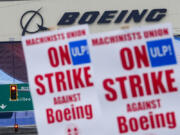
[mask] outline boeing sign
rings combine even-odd
[[[59,20],[57,24],[59,26],[72,25],[76,23],[79,24],[90,24],[88,25],[95,24],[99,24],[97,25],[104,24],[108,24],[112,23],[117,24],[123,23],[127,24],[131,22],[138,23],[139,23],[143,20],[148,23],[157,22],[161,21],[166,15],[167,11],[167,9],[165,8],[158,8],[156,9],[145,9],[141,10],[141,11],[136,9],[132,10],[106,10],[102,12],[98,11],[88,11],[81,13],[83,12],[65,12]],[[41,14],[40,13],[40,9],[36,10],[38,11],[29,10],[31,11],[26,11],[22,16],[20,22],[22,29],[23,29],[22,34],[23,35],[25,35],[25,33],[35,33],[43,30],[48,30],[48,28],[44,26],[43,22],[43,18]],[[40,18],[38,19],[42,21],[38,24],[37,22],[37,29],[33,31],[29,30],[28,26],[35,21],[32,21],[35,17]],[[29,14],[29,20],[25,23],[23,20],[24,18],[28,16]]]

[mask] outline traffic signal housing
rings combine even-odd
[[[14,124],[14,131],[17,132],[18,132],[19,125],[18,124]]]
[[[17,85],[13,84],[14,85],[10,85],[10,97],[11,101],[15,101],[19,98],[18,97],[17,91],[18,93],[17,89]]]

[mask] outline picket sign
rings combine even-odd
[[[180,94],[179,90],[180,82],[180,67],[179,65],[180,61],[176,57],[176,48],[174,45],[171,24],[162,24],[160,25],[156,25],[145,27],[141,27],[130,29],[113,31],[104,33],[92,34],[90,40],[91,44],[90,49],[91,58],[94,72],[94,78],[96,78],[95,84],[98,94],[103,115],[102,116],[103,121],[101,125],[106,132],[106,135],[180,135],[180,116],[179,118],[180,110],[179,105]]]
[[[97,99],[97,95],[95,87],[95,81],[94,74],[92,70],[92,66],[88,46],[89,46],[88,39],[88,27],[84,25],[80,26],[41,33],[22,37],[23,47],[25,54],[31,93],[33,100],[34,105],[36,122],[38,130],[39,135],[89,135],[104,134],[98,123],[100,122],[100,108]]]
[[[47,135],[51,134],[56,135],[123,135],[171,135],[180,135],[180,129],[179,124],[180,118],[178,115],[180,112],[178,105],[180,95],[179,91],[180,77],[180,69],[179,65],[180,61],[176,56],[176,47],[173,40],[172,29],[170,24],[161,24],[152,26],[135,28],[131,29],[114,31],[89,35],[88,26],[79,26],[22,37],[22,41],[27,65],[29,82],[33,100],[38,131],[39,135]]]

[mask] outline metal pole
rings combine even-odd
[[[15,124],[17,124],[16,121],[16,111],[15,114]]]
[[[19,129],[16,119],[16,111],[15,114],[15,118],[14,131],[17,132],[18,132],[18,127]]]
[[[14,46],[13,43],[11,48],[12,50],[12,65],[13,79],[13,84],[15,84],[15,61],[13,53],[14,53]],[[16,118],[16,112],[14,112],[15,116],[15,121],[14,128],[15,132],[18,132],[18,126]],[[11,38],[10,41],[14,41],[14,38]]]

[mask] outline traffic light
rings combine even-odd
[[[14,131],[17,132],[18,132],[19,125],[18,124],[14,124]]]
[[[16,101],[17,99],[18,94],[17,93],[17,85],[13,84],[14,85],[10,85],[10,98],[13,102],[13,100]]]

